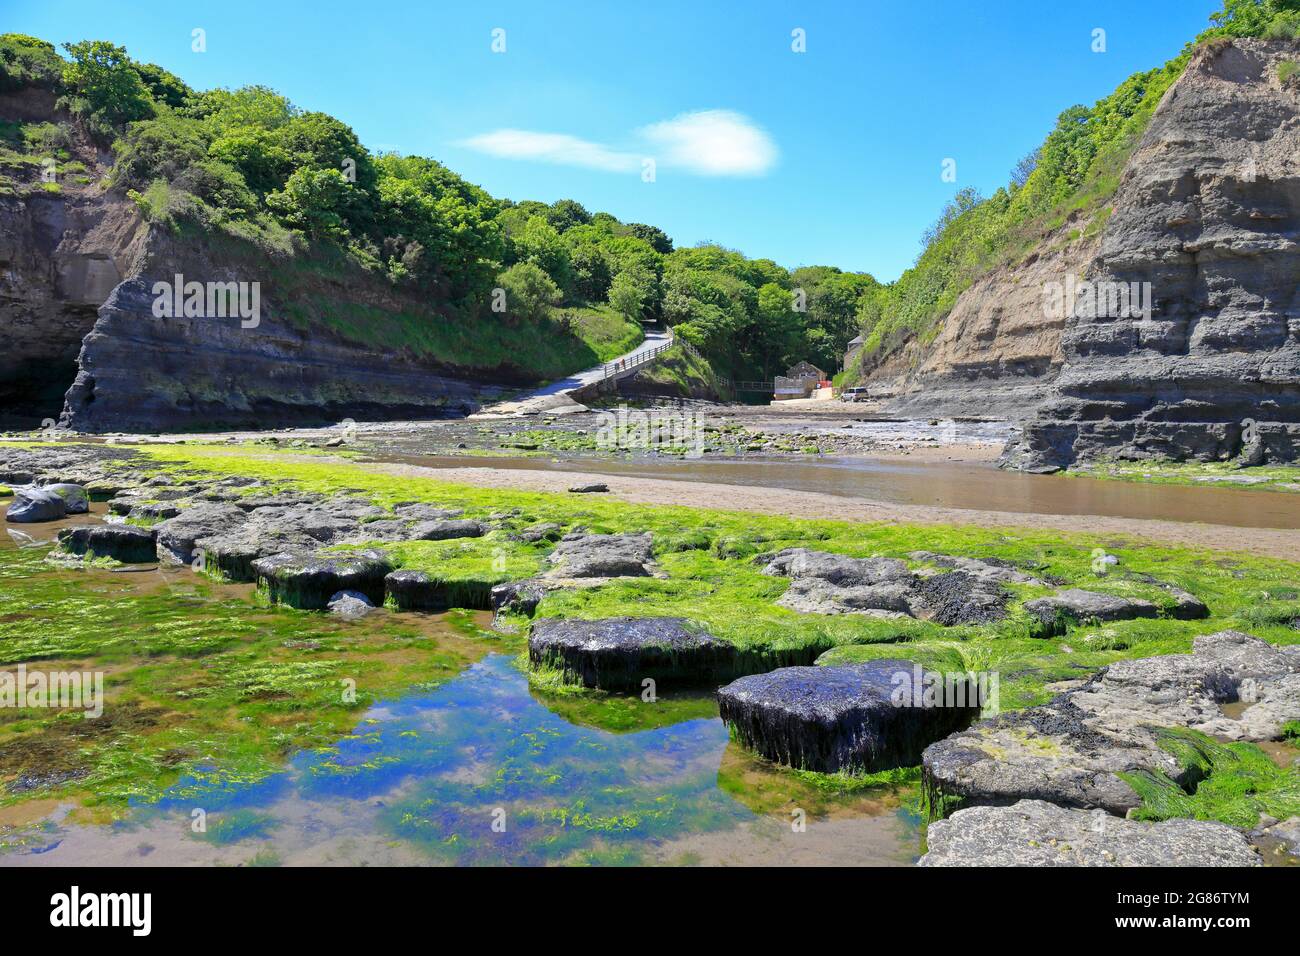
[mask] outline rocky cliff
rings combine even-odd
[[[48,167],[32,163],[5,165],[6,187],[0,190],[0,325],[6,346],[0,351],[0,406],[5,424],[31,425],[59,416],[64,393],[76,372],[76,359],[83,339],[96,322],[97,310],[133,264],[139,252],[144,230],[133,204],[124,197],[104,192],[97,183],[106,170],[105,158],[55,109],[53,92],[34,88],[0,96],[0,117],[13,122],[57,120],[68,135],[68,162]]]
[[[867,383],[889,413],[913,416],[970,416],[1020,418],[1044,399],[1061,369],[1064,315],[1047,315],[1043,307],[1045,284],[1080,275],[1098,248],[1098,239],[1083,237],[1088,223],[1072,219],[1049,235],[1025,259],[996,269],[975,281],[959,298],[933,343],[912,342],[873,371]]]
[[[1100,246],[1086,273],[1092,287],[1082,292],[1062,334],[1063,368],[1050,395],[1007,451],[1005,462],[1020,469],[1049,470],[1097,457],[1225,460],[1242,454],[1247,461],[1295,461],[1300,452],[1300,84],[1293,75],[1283,83],[1278,68],[1300,59],[1300,44],[1284,41],[1218,40],[1198,48],[1181,79],[1169,90],[1124,172]]]

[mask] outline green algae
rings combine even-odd
[[[4,549],[0,551],[0,606],[12,609],[1,616],[0,661],[33,669],[103,672],[106,700],[103,717],[91,720],[78,711],[25,708],[0,710],[0,782],[35,777],[39,785],[0,791],[0,807],[39,797],[72,796],[114,815],[130,801],[149,803],[183,776],[233,786],[255,782],[280,769],[287,753],[335,739],[353,726],[358,712],[374,701],[414,685],[436,683],[454,676],[480,653],[467,638],[444,639],[437,630],[397,616],[362,628],[319,615],[256,604],[247,588],[223,586],[187,571],[120,575],[95,570],[71,571],[47,566],[39,549]]]
[[[1172,728],[1161,730],[1159,741],[1162,748],[1171,753],[1196,782],[1189,793],[1161,771],[1143,771],[1119,773],[1141,798],[1142,804],[1129,814],[1133,819],[1152,820],[1187,818],[1218,821],[1244,830],[1257,826],[1263,813],[1278,819],[1300,815],[1300,771],[1295,766],[1280,767],[1258,746],[1248,743],[1220,743],[1205,735],[1191,730]]]

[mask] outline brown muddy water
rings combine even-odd
[[[890,459],[844,458],[809,460],[770,459],[708,460],[508,457],[377,454],[373,460],[440,468],[480,467],[568,472],[726,484],[814,492],[895,504],[1047,515],[1086,515],[1205,523],[1249,528],[1300,529],[1300,495],[1252,490],[1137,483],[1055,475],[1034,475],[1006,471],[985,463],[911,463]]]
[[[360,711],[351,734],[290,755],[279,772],[250,783],[211,783],[204,765],[110,823],[93,823],[71,799],[38,789],[19,801],[0,801],[0,866],[563,864],[774,865],[909,865],[920,852],[919,822],[905,793],[884,789],[833,797],[732,744],[709,695],[645,705],[638,697],[554,698],[531,687],[516,658],[523,641],[518,635],[472,637],[450,625],[448,615],[401,613],[402,618],[418,617],[437,642],[431,654],[465,659],[464,669],[440,686],[413,689]],[[153,565],[79,570],[45,564],[31,574],[65,577],[110,600],[152,593],[192,572]],[[93,514],[43,525],[7,526],[0,540],[0,571],[24,549],[50,549],[61,527],[102,520],[104,507],[96,504]],[[294,612],[319,621],[321,629],[377,630],[389,610],[356,621],[337,622],[318,612]],[[646,706],[665,708],[659,716],[620,730],[618,719]],[[253,599],[250,584],[214,588],[210,600]],[[0,670],[17,666],[6,659],[0,634]]]

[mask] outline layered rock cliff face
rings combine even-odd
[[[1300,59],[1300,44],[1282,41],[1216,41],[1199,48],[1180,80],[1170,89],[1125,170],[1101,244],[1086,276],[1104,295],[1082,297],[1063,334],[1064,365],[1051,394],[1006,452],[1005,461],[1015,467],[1044,471],[1099,457],[1195,460],[1295,461],[1300,455],[1300,82],[1279,80],[1279,66]],[[1151,309],[1124,308],[1114,291],[1150,292]]]
[[[225,428],[262,428],[299,423],[441,417],[471,409],[494,389],[478,383],[506,379],[502,370],[485,370],[483,379],[411,356],[378,333],[366,335],[365,309],[398,312],[415,304],[396,300],[383,284],[340,262],[336,270],[260,256],[252,245],[209,235],[176,236],[155,228],[150,231],[134,275],[112,290],[80,348],[77,374],[68,391],[59,424],[80,431],[177,431]],[[184,315],[184,309],[155,309],[160,298],[172,299],[179,275],[183,286],[196,282],[204,287],[202,316]],[[346,336],[319,318],[320,309],[354,310],[362,325]],[[228,308],[212,310],[206,289],[232,282]]]
[[[0,403],[5,424],[28,426],[59,417],[65,391],[76,372],[76,358],[84,337],[94,325],[98,308],[131,268],[140,250],[143,230],[133,204],[124,197],[106,193],[96,184],[107,168],[91,143],[74,136],[69,148],[72,157],[85,167],[85,172],[53,174],[50,191],[43,188],[40,167],[8,168],[18,187],[0,195],[0,325],[6,346],[0,350]],[[55,110],[53,93],[32,89],[0,96],[0,116],[11,121],[67,120]]]
[[[1071,220],[1043,240],[1036,251],[1022,261],[996,269],[979,279],[959,297],[937,338],[928,344],[913,342],[873,371],[867,384],[888,413],[913,416],[955,416],[1020,418],[1044,399],[1061,369],[1064,315],[1047,315],[1044,308],[1044,286],[1063,282],[1066,276],[1080,276],[1098,248],[1098,239],[1082,236],[1087,223]]]

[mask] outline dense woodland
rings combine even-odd
[[[109,185],[130,195],[150,221],[169,226],[192,223],[238,235],[282,254],[301,254],[319,244],[334,245],[389,282],[421,291],[446,313],[472,317],[491,307],[493,288],[504,288],[511,317],[520,322],[545,322],[557,307],[603,305],[629,318],[666,322],[704,353],[716,370],[736,378],[767,378],[800,359],[834,372],[850,339],[865,334],[864,360],[869,366],[913,338],[933,336],[962,290],[985,270],[1028,253],[1044,235],[1075,221],[1081,229],[1100,229],[1124,162],[1163,94],[1183,70],[1191,48],[1161,67],[1133,76],[1091,107],[1075,106],[1063,112],[1042,146],[1017,164],[1008,184],[986,199],[970,188],[958,191],[924,238],[916,264],[891,285],[829,266],[787,268],[712,244],[677,249],[663,229],[588,210],[573,198],[546,203],[495,198],[431,158],[368,152],[348,125],[325,113],[301,110],[278,92],[262,86],[197,91],[160,66],[133,61],[124,48],[102,40],[54,45],[22,34],[0,35],[0,91],[33,86],[49,88],[89,134],[114,151]],[[1222,35],[1300,37],[1300,0],[1229,0],[1199,41]],[[65,130],[47,123],[46,141],[26,144],[31,151],[58,151]]]

